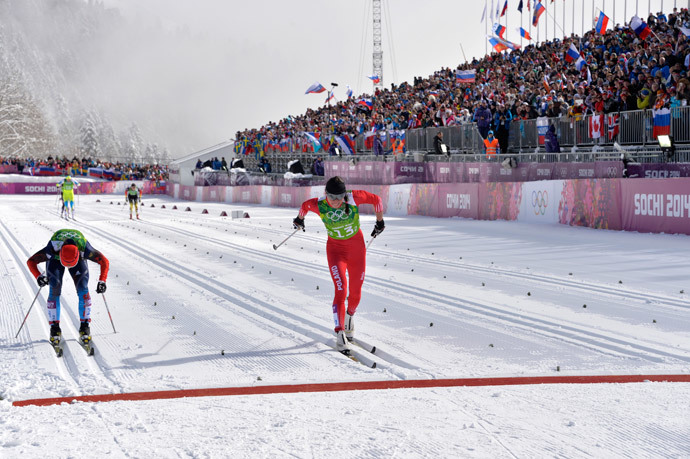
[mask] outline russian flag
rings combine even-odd
[[[355,142],[351,139],[349,135],[345,134],[340,136],[336,136],[335,139],[337,143],[345,154],[354,155],[355,153]]]
[[[377,75],[373,75],[371,76],[366,76],[371,80],[372,80],[374,84],[376,84],[380,83],[380,77]]]
[[[489,37],[489,41],[497,52],[503,51],[507,49],[516,50],[520,49],[520,46],[516,44],[506,40],[502,39],[499,37]]]
[[[314,93],[320,93],[325,91],[326,89],[320,83],[316,82],[310,86],[305,93],[305,94]]]
[[[476,78],[476,69],[470,70],[456,70],[456,83],[474,83]]]
[[[528,40],[531,40],[531,36],[528,31],[527,31],[523,28],[521,27],[517,29],[521,37],[522,37]]]
[[[353,91],[349,85],[347,85],[347,89],[346,94],[348,98],[348,99],[352,97],[353,93]]]
[[[334,99],[334,93],[333,91],[329,91],[328,94],[326,101],[326,103],[327,103],[333,99]]]
[[[670,129],[671,113],[669,108],[663,108],[658,110],[652,110],[653,114],[653,138],[657,138],[658,135],[670,135]]]
[[[508,6],[507,1],[508,0],[505,0],[505,2],[502,11],[500,15],[500,17],[502,17],[506,14]]]
[[[540,2],[535,5],[534,9],[533,18],[533,26],[537,27],[540,16],[545,12],[545,8],[542,4],[541,2]]]
[[[501,38],[503,38],[503,36],[506,30],[506,28],[500,24],[496,23],[495,25],[494,23],[494,33]]]
[[[566,53],[565,58],[566,62],[571,63],[576,61],[581,58],[580,54],[576,47],[571,42],[571,44]]]
[[[643,21],[637,16],[633,16],[630,22],[630,27],[640,39],[644,40],[651,32],[647,24]]]
[[[600,13],[595,29],[597,33],[601,34],[605,34],[609,19],[601,10]]]
[[[570,63],[574,62],[578,71],[582,69],[586,62],[581,56],[574,44],[571,44],[566,53],[565,58],[566,62]]]
[[[369,99],[361,99],[357,101],[357,105],[369,110],[372,110],[373,106],[373,104],[371,100]]]

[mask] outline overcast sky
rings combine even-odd
[[[106,4],[120,8],[127,17],[158,21],[173,30],[185,28],[204,37],[195,42],[200,48],[195,59],[180,59],[180,91],[196,86],[178,101],[186,106],[190,122],[183,118],[179,123],[192,123],[195,146],[200,149],[234,137],[236,130],[255,127],[323,105],[325,94],[303,94],[309,85],[317,80],[329,89],[331,81],[339,84],[334,95],[341,100],[348,83],[357,94],[371,91],[372,85],[366,76],[372,74],[372,0],[327,0],[255,1],[240,2],[223,0],[106,0]],[[484,55],[486,48],[485,26],[480,21],[485,2],[462,0],[384,0],[383,19],[384,85],[412,80],[414,76],[426,76],[443,67],[453,67],[467,59]],[[674,5],[687,7],[687,1],[561,0],[543,0],[548,12],[541,17],[539,37],[553,37],[554,23],[559,35],[581,32],[583,26],[590,29],[595,11],[600,9],[617,22],[627,22],[638,8],[641,16],[649,9],[671,11]],[[500,20],[507,28],[507,39],[520,43],[516,28],[521,25],[517,6],[520,0],[508,0],[508,15]],[[524,1],[522,25],[529,30],[529,15]],[[167,71],[166,78],[175,80],[175,72]],[[149,65],[156,66],[155,57]]]

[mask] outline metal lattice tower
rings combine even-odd
[[[379,78],[379,82],[374,84],[374,90],[377,88],[383,88],[383,54],[381,40],[382,33],[381,28],[381,22],[382,0],[372,0],[373,12],[373,52],[372,56],[373,64],[373,75],[377,75]]]

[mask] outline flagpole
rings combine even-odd
[[[582,38],[585,34],[585,0],[582,0],[582,31],[580,34],[580,40],[582,40]]]
[[[489,18],[485,16],[487,12],[486,10],[489,4],[489,0],[484,0],[484,35],[489,35]],[[488,43],[485,38],[484,41],[484,56],[487,56],[489,53],[489,47]]]
[[[556,20],[555,18],[557,14],[557,6],[556,8],[557,3],[552,3],[554,6],[553,25],[553,32],[554,40],[556,37]]]
[[[571,24],[571,34],[574,34],[574,21],[575,15],[574,11],[575,7],[575,1],[574,0],[572,1],[572,5]]]

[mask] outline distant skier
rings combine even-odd
[[[382,201],[379,196],[363,190],[348,191],[341,177],[335,176],[326,181],[325,196],[310,199],[302,203],[298,216],[292,221],[295,229],[305,229],[304,218],[309,211],[318,214],[324,223],[328,234],[326,251],[329,268],[335,290],[335,294],[332,308],[334,316],[337,350],[348,355],[350,349],[349,341],[354,338],[354,324],[353,317],[360,302],[362,285],[364,280],[366,263],[366,250],[363,234],[360,229],[359,212],[358,206],[362,204],[373,204],[377,222],[370,236],[375,237],[385,229]],[[349,279],[349,297],[348,294],[348,277]],[[344,306],[347,298],[347,308]]]
[[[125,191],[125,195],[126,199],[129,203],[130,213],[130,219],[132,219],[132,210],[134,206],[136,213],[136,218],[139,219],[139,212],[138,205],[141,201],[141,193],[142,195],[141,189],[137,187],[135,183],[132,183],[129,188]]]
[[[50,285],[47,307],[50,328],[50,342],[55,346],[59,345],[61,339],[60,318],[60,299],[64,270],[68,269],[76,288],[79,300],[80,329],[79,330],[81,341],[86,344],[90,341],[90,327],[91,299],[88,288],[89,272],[86,260],[97,262],[100,266],[100,274],[96,292],[103,294],[106,290],[106,281],[109,268],[109,261],[103,254],[93,248],[80,231],[72,229],[61,229],[54,233],[46,247],[37,252],[28,259],[27,265],[41,287]],[[37,265],[46,261],[46,274],[41,274]]]
[[[66,210],[66,217],[68,218],[70,215],[70,207],[71,209],[71,215],[74,219],[74,191],[80,184],[69,176],[67,176],[56,185],[61,192],[62,195],[63,205],[61,216],[62,217]]]

